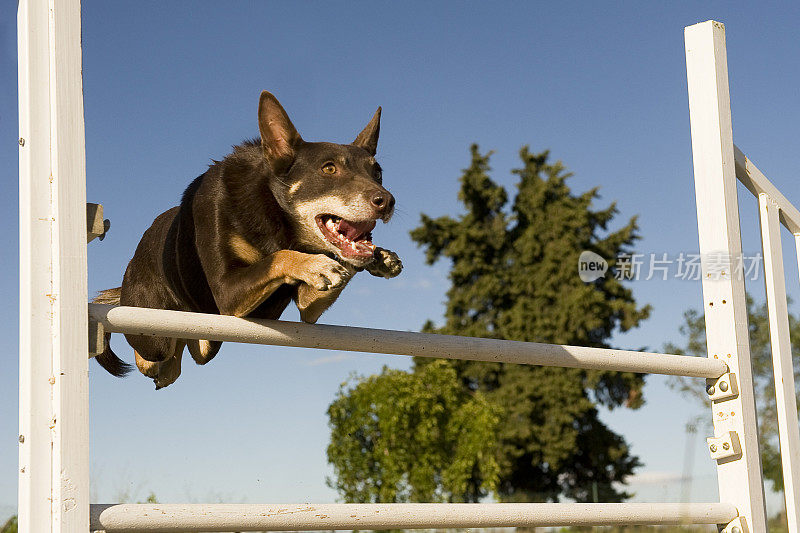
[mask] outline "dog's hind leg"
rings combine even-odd
[[[153,379],[156,384],[156,388],[162,388],[174,382],[179,377],[181,370],[181,358],[185,345],[185,341],[176,339],[157,337],[129,336],[128,341],[134,348],[136,364],[142,374]]]
[[[190,354],[197,364],[201,365],[205,364],[215,357],[221,348],[222,342],[215,341],[188,339],[186,342]]]
[[[149,361],[145,359],[140,355],[138,351],[134,350],[135,358],[136,365],[140,372],[147,377],[154,379],[158,376],[158,371],[160,362],[155,362]]]
[[[163,362],[159,363],[158,375],[154,380],[156,386],[156,390],[163,388],[175,382],[181,374],[181,363],[184,347],[185,346],[183,342],[179,342],[176,347],[173,357],[170,358]]]

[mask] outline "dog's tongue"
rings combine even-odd
[[[360,237],[372,231],[376,225],[375,221],[352,222],[342,219],[339,224],[337,230],[349,240],[354,241]]]

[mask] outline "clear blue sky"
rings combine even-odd
[[[712,18],[726,23],[736,142],[792,200],[800,200],[798,142],[800,138],[798,4],[696,3],[485,3],[85,2],[83,10],[84,75],[88,201],[103,203],[113,228],[107,240],[90,244],[90,291],[117,286],[142,232],[157,214],[176,204],[184,187],[233,144],[257,133],[256,106],[260,90],[276,93],[305,139],[350,142],[380,104],[384,110],[379,154],[386,184],[398,199],[398,214],[390,225],[377,228],[376,241],[399,252],[407,268],[395,281],[358,276],[322,322],[410,330],[442,316],[448,264],[427,267],[408,235],[422,214],[458,214],[457,181],[473,141],[493,151],[494,178],[509,187],[520,146],[549,150],[576,174],[570,183],[577,192],[599,184],[603,205],[616,199],[623,219],[640,215],[642,253],[697,251],[682,27]],[[93,494],[95,501],[113,501],[126,492],[136,500],[153,490],[162,501],[332,502],[336,495],[325,486],[326,407],[351,371],[369,375],[385,364],[406,368],[409,359],[227,344],[212,364],[201,368],[187,363],[179,382],[159,392],[140,374],[118,381],[91,362]],[[0,296],[8,303],[0,329],[0,518],[12,511],[16,501],[18,233],[17,175],[16,2],[4,0],[0,22],[0,166],[6,170],[4,194],[0,195],[1,245],[7,250],[0,277]],[[624,410],[603,415],[613,428],[623,433],[646,464],[634,489],[641,500],[675,499],[680,487],[667,481],[680,474],[685,461],[683,424],[697,409],[664,387],[664,379],[651,377],[645,390],[647,405],[636,413]],[[653,316],[638,330],[613,339],[619,347],[659,349],[665,340],[677,339],[682,311],[701,302],[698,281],[633,281],[635,297],[654,306]],[[716,498],[715,469],[696,439],[693,499]],[[745,251],[757,251],[757,227],[752,200],[744,195]],[[130,360],[130,348],[117,338],[116,351]],[[798,273],[790,260],[786,273],[791,288]],[[762,280],[750,285],[757,298],[763,291]]]

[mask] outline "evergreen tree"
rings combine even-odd
[[[591,250],[608,260],[613,270],[616,258],[629,252],[638,235],[635,217],[617,231],[607,229],[617,211],[615,204],[597,211],[591,205],[598,196],[597,188],[574,196],[566,182],[571,175],[560,162],[549,163],[549,152],[533,154],[526,147],[521,150],[522,167],[513,172],[519,177],[516,196],[508,211],[506,191],[489,177],[489,154],[481,154],[477,146],[471,146],[472,163],[462,176],[459,197],[467,211],[457,219],[447,216],[433,219],[423,214],[421,226],[412,232],[412,239],[425,248],[428,264],[445,257],[452,262],[445,321],[441,328],[427,322],[425,332],[600,347],[605,347],[614,329],[629,330],[649,315],[649,307],[638,308],[630,292],[612,275],[584,284],[577,275],[578,258],[582,250]],[[640,464],[623,439],[599,421],[596,402],[612,408],[625,404],[632,408],[641,405],[642,376],[636,374],[458,361],[451,363],[467,391],[482,391],[505,412],[498,431],[498,460],[501,468],[498,495],[506,501],[555,501],[564,496],[580,501],[619,501],[629,495],[615,487]],[[423,366],[428,362],[418,358],[416,365]]]
[[[533,154],[523,147],[516,196],[510,206],[507,192],[489,177],[489,154],[481,154],[477,146],[471,146],[472,162],[462,176],[459,198],[466,210],[461,216],[432,218],[422,214],[422,224],[410,235],[425,251],[429,265],[444,257],[451,260],[445,322],[440,328],[428,320],[423,330],[436,333],[600,347],[606,347],[612,332],[629,330],[649,315],[649,306],[637,307],[630,291],[611,275],[586,284],[577,276],[578,258],[582,250],[590,250],[609,260],[613,273],[616,257],[629,252],[638,234],[635,218],[614,232],[607,228],[617,212],[615,205],[596,211],[591,205],[598,196],[596,188],[575,196],[565,182],[570,176],[560,162],[550,163],[548,153]],[[564,496],[579,501],[619,501],[630,495],[618,488],[641,462],[629,450],[625,440],[600,422],[596,405],[639,407],[644,377],[636,374],[460,361],[415,360],[413,373],[402,373],[409,383],[433,379],[426,373],[434,371],[441,383],[449,383],[444,371],[449,371],[463,399],[474,398],[485,410],[479,430],[492,442],[496,471],[486,460],[485,452],[458,472],[470,475],[464,485],[444,490],[439,466],[428,480],[405,478],[407,499],[422,501],[435,494],[447,494],[446,499],[472,501],[490,492],[505,501],[557,501]],[[396,492],[383,492],[388,462],[395,463],[394,454],[410,454],[404,460],[408,466],[437,454],[428,444],[401,450],[400,443],[418,430],[419,418],[402,421],[418,409],[396,408],[413,401],[390,390],[370,396],[368,411],[359,407],[360,386],[342,391],[329,412],[333,434],[328,453],[338,478],[333,484],[348,501],[397,501]],[[444,402],[434,421],[435,432],[447,434],[462,402]],[[374,459],[372,443],[378,438],[386,444],[384,459]],[[490,410],[497,418],[497,424],[488,424]],[[388,484],[395,487],[398,473],[394,473]]]

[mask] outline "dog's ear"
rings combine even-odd
[[[373,156],[376,154],[380,128],[381,107],[378,108],[371,120],[366,126],[358,135],[352,144],[363,148],[369,152]]]
[[[284,109],[274,95],[267,91],[263,91],[260,96],[258,116],[262,147],[266,158],[272,169],[277,174],[281,174],[290,166],[294,159],[296,147],[302,140]]]

